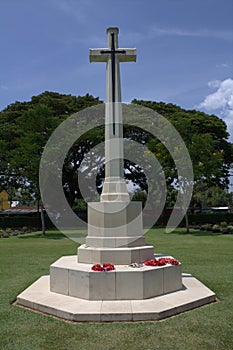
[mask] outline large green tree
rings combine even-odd
[[[194,110],[185,110],[175,105],[141,100],[133,100],[132,102],[152,109],[165,117],[173,124],[180,134],[185,143],[191,158],[193,166],[195,182],[205,183],[209,186],[219,186],[226,189],[229,183],[229,175],[233,161],[233,144],[228,141],[229,136],[225,122],[221,119],[214,115],[209,115],[205,113]],[[157,140],[154,139],[149,141],[149,147],[164,166],[166,174],[166,178],[169,184],[174,181],[176,172],[175,165],[173,161],[162,144]]]
[[[56,127],[71,114],[93,105],[100,103],[99,99],[89,95],[76,97],[74,96],[50,92],[46,92],[38,96],[32,97],[31,101],[27,102],[17,102],[9,106],[4,110],[0,114],[0,187],[6,188],[13,198],[19,199],[21,193],[27,192],[36,201],[39,209],[41,202],[41,198],[39,186],[39,166],[42,153],[48,139]],[[75,163],[72,158],[71,163]]]
[[[40,194],[38,181],[39,163],[45,145],[53,130],[64,120],[74,113],[94,105],[102,103],[99,99],[89,95],[79,97],[51,92],[46,92],[34,97],[28,102],[16,102],[0,112],[0,187],[5,188],[9,191],[13,198],[20,188],[28,193],[40,203]],[[215,115],[209,115],[194,110],[188,111],[172,104],[159,103],[149,101],[133,100],[132,103],[150,108],[167,118],[179,132],[189,151],[192,161],[194,170],[195,190],[196,198],[198,198],[198,191],[205,186],[227,189],[229,171],[233,162],[233,145],[229,142],[225,123]],[[68,153],[63,168],[63,183],[64,191],[71,206],[76,204],[81,195],[77,178],[77,174],[80,170],[84,172],[88,182],[98,172],[97,180],[97,191],[101,191],[104,175],[104,157],[94,156],[91,160],[89,169],[83,162],[85,156],[91,157],[90,149],[104,140],[104,132],[103,127],[96,127],[81,137],[73,146]],[[130,127],[126,125],[124,129],[124,137],[148,146],[149,150],[156,156],[163,168],[168,188],[167,205],[169,206],[174,204],[177,187],[177,173],[174,161],[162,143],[147,132],[137,127]],[[125,176],[127,180],[134,184],[137,190],[148,191],[148,184],[143,170],[136,164],[132,164],[129,160],[125,160]],[[155,189],[160,186],[155,173],[155,182],[149,186]]]
[[[229,181],[229,176],[233,161],[233,144],[228,141],[229,135],[227,131],[226,125],[223,120],[214,115],[210,115],[194,110],[185,110],[175,105],[171,104],[159,103],[151,101],[133,100],[132,103],[144,106],[154,110],[158,113],[165,117],[170,121],[180,134],[188,150],[193,164],[194,180],[194,190],[191,205],[193,207],[203,202],[197,201],[198,197],[203,196],[203,188],[205,192],[209,188],[215,188],[215,193],[217,188],[221,193],[225,193],[228,189]],[[148,144],[149,148],[155,155],[160,162],[164,170],[166,178],[168,193],[166,205],[173,206],[175,197],[171,195],[178,189],[183,192],[186,187],[182,186],[186,183],[186,179],[178,179],[177,171],[174,160],[160,141],[155,139],[149,139]],[[189,231],[188,216],[186,212],[185,217],[187,232]]]

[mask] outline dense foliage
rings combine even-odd
[[[6,188],[9,194],[15,199],[28,200],[28,196],[35,200],[40,201],[39,180],[39,165],[42,152],[47,141],[52,133],[58,125],[70,115],[87,107],[101,103],[98,98],[88,95],[78,97],[51,92],[45,92],[40,95],[32,97],[31,101],[27,102],[17,102],[9,106],[0,113],[0,187]]]
[[[168,119],[173,124],[180,134],[185,143],[190,155],[192,161],[195,181],[194,192],[192,203],[193,206],[202,207],[214,205],[216,206],[229,204],[232,199],[227,193],[229,182],[229,174],[232,167],[233,159],[233,144],[227,140],[229,136],[225,122],[221,119],[214,115],[209,115],[205,113],[194,110],[185,110],[173,104],[166,104],[162,102],[157,102],[138,100],[133,100],[132,103],[144,106],[154,110]],[[169,194],[171,198],[170,204],[174,204],[174,187],[170,186],[176,177],[176,170],[174,162],[163,145],[158,140],[150,139],[148,145],[163,166],[165,172],[167,184],[170,189]]]
[[[70,115],[91,106],[102,103],[99,99],[89,95],[78,97],[46,91],[40,95],[32,97],[30,102],[16,102],[10,105],[0,113],[0,188],[5,188],[13,199],[20,199],[22,204],[40,200],[40,194],[38,180],[38,173],[40,158],[46,143],[51,134],[58,125]],[[132,103],[150,108],[167,118],[180,133],[189,151],[193,163],[195,182],[195,190],[192,203],[198,207],[205,206],[207,201],[212,205],[225,204],[228,200],[226,192],[228,181],[229,171],[233,162],[233,146],[228,140],[228,135],[224,121],[216,116],[193,110],[185,110],[175,105],[148,101],[133,100]],[[78,198],[81,198],[77,178],[77,173],[85,155],[96,145],[104,140],[104,129],[100,127],[92,130],[82,137],[82,139],[75,143],[67,155],[63,169],[63,180],[64,190],[70,204],[74,207]],[[177,176],[175,165],[170,155],[162,144],[148,133],[138,128],[125,126],[124,131],[124,136],[146,145],[153,152],[161,164],[164,170],[168,189],[167,200],[167,205],[172,206],[175,201],[177,190],[173,187],[174,180]],[[125,175],[128,181],[135,182],[136,188],[144,191],[148,190],[145,175],[140,167],[125,160]],[[97,187],[100,192],[103,179],[104,170],[103,159],[93,159],[92,169],[97,169],[97,162],[99,171],[97,178]],[[209,188],[207,198],[202,195]],[[141,196],[136,194],[136,198]]]

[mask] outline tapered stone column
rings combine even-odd
[[[136,49],[124,49],[118,48],[118,28],[107,28],[107,41],[108,47],[105,49],[90,49],[90,62],[106,62],[106,93],[105,116],[105,178],[102,192],[100,202],[96,203],[88,203],[88,234],[86,238],[86,244],[78,248],[78,261],[88,263],[102,263],[110,261],[117,264],[128,264],[134,262],[142,262],[153,257],[153,246],[145,246],[145,239],[143,235],[142,216],[142,206],[141,202],[130,202],[129,196],[124,178],[123,129],[121,97],[120,68],[120,62],[136,62]]]
[[[129,196],[124,178],[123,169],[123,131],[122,116],[121,95],[120,72],[119,62],[123,62],[136,61],[136,49],[118,49],[118,28],[107,28],[108,44],[108,48],[104,49],[90,50],[90,62],[106,62],[106,93],[105,116],[105,179],[103,189],[101,196],[101,201],[124,201],[129,202]]]

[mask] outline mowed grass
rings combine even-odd
[[[36,349],[61,350],[77,349],[84,350],[98,350],[145,349],[180,350],[184,349],[195,350],[204,349],[229,350],[233,348],[233,235],[225,235],[194,231],[187,235],[182,229],[178,229],[173,233],[165,234],[163,229],[153,229],[146,235],[147,241],[155,246],[155,252],[170,254],[182,262],[183,272],[191,273],[216,293],[220,301],[179,315],[159,322],[119,323],[70,323],[12,305],[18,294],[42,275],[49,274],[49,265],[63,255],[71,255],[76,254],[77,244],[56,231],[49,231],[46,237],[41,237],[40,233],[14,237],[7,239],[0,239],[0,350],[32,350]]]

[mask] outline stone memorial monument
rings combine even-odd
[[[88,203],[88,235],[86,239],[86,245],[82,246],[78,249],[78,261],[86,263],[106,263],[110,261],[114,264],[129,264],[135,262],[142,262],[153,258],[154,250],[152,246],[145,245],[145,239],[143,235],[142,218],[142,206],[141,202],[130,202],[129,196],[123,174],[123,129],[121,99],[120,70],[119,63],[124,62],[136,61],[136,49],[118,49],[118,28],[110,28],[107,30],[108,40],[108,49],[90,49],[90,62],[107,62],[106,75],[106,93],[105,116],[105,178],[100,203]]]
[[[142,216],[142,202],[131,202],[129,196],[123,174],[123,128],[121,98],[120,69],[119,63],[136,61],[136,49],[118,49],[118,28],[107,28],[108,45],[107,49],[90,49],[90,62],[106,62],[105,144],[105,177],[103,189],[99,202],[88,203],[88,233],[85,244],[79,246],[77,256],[64,256],[50,266],[50,276],[43,276],[18,296],[16,303],[23,306],[55,316],[74,321],[123,321],[156,320],[176,314],[211,302],[215,300],[215,294],[189,274],[182,274],[180,263],[168,255],[155,255],[153,246],[146,244],[143,233]]]

